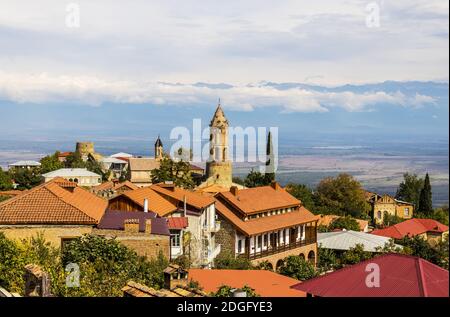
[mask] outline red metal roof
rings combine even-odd
[[[415,236],[427,232],[435,232],[442,233],[449,230],[447,226],[435,220],[431,219],[426,219],[412,218],[414,219],[407,220],[392,226],[382,229],[377,229],[371,232],[373,234],[381,236],[390,237],[396,239],[400,239],[406,236]]]
[[[186,217],[170,217],[166,219],[168,219],[168,223],[169,229],[183,229],[187,227],[188,225],[188,218]]]
[[[449,297],[449,272],[442,268],[423,259],[416,257],[398,254],[386,254],[359,263],[313,279],[294,285],[292,288],[309,293],[315,296],[326,297]],[[373,263],[379,266],[380,282],[378,287],[368,287],[365,281],[369,278],[373,271],[367,265]]]

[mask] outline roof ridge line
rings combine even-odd
[[[422,262],[420,257],[416,260],[416,264],[418,267],[418,278],[420,290],[424,297],[428,297],[428,291],[426,285],[426,281],[424,275]]]
[[[0,202],[0,207],[4,205],[7,205],[15,201],[20,197],[23,197],[28,195],[36,191],[41,188],[46,188],[47,185],[51,182],[53,182],[53,180],[50,180],[49,182],[45,182],[34,187],[25,191],[21,194],[15,196],[2,202]]]
[[[71,206],[76,209],[83,214],[92,220],[96,223],[98,223],[98,221],[87,214],[77,206],[72,203],[71,201],[67,201],[64,197],[60,196],[57,194],[51,189],[47,187],[45,188],[49,191],[58,198],[59,198]],[[56,183],[53,184],[57,185],[61,190],[63,190],[68,191]],[[73,194],[74,193],[68,192],[69,194]],[[101,199],[100,197],[96,196],[97,197]],[[80,188],[83,190],[85,189]],[[93,193],[92,195],[94,195]]]

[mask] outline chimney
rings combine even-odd
[[[124,230],[125,232],[134,233],[138,233],[139,231],[139,219],[125,219],[124,222]]]
[[[144,212],[147,213],[148,213],[148,200],[146,197],[144,200]]]
[[[237,196],[238,195],[238,191],[239,191],[237,186],[231,186],[230,191],[234,196]]]
[[[175,189],[175,185],[173,181],[166,181],[162,184],[161,184],[163,188],[167,188],[169,190],[174,191]]]
[[[276,190],[280,190],[281,188],[281,187],[278,182],[274,181],[272,181],[270,186],[274,189]]]
[[[145,233],[151,234],[152,232],[152,220],[150,219],[146,219],[145,222]]]

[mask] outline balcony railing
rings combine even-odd
[[[208,247],[206,251],[205,249],[204,256],[204,264],[208,264],[212,262],[214,259],[214,258],[218,256],[221,251],[221,245],[215,245],[217,246],[213,249],[212,249]]]
[[[249,253],[248,251],[243,254],[238,255],[241,256],[246,257],[251,260],[252,260],[268,256],[282,252],[311,244],[316,243],[316,239],[304,239],[306,240],[302,240],[287,244],[282,245],[278,245],[274,247],[272,246],[268,246],[266,250],[262,250],[257,252]]]
[[[219,221],[216,221],[213,226],[203,226],[203,232],[207,234],[212,233],[218,232],[220,230],[221,226]]]

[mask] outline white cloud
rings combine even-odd
[[[247,0],[214,1],[206,0],[135,0],[125,5],[122,1],[104,0],[74,0],[80,7],[80,28],[70,29],[65,26],[66,5],[70,2],[54,0],[26,1],[22,0],[0,0],[0,43],[6,43],[0,52],[0,63],[4,71],[46,73],[73,76],[97,76],[105,73],[111,78],[122,77],[155,81],[182,82],[257,82],[263,80],[282,82],[290,81],[301,82],[308,78],[319,84],[340,84],[360,82],[377,82],[387,80],[448,80],[448,2],[440,0],[352,0],[346,1],[324,0],[316,1],[298,0],[269,1]],[[381,27],[370,29],[365,26],[366,4],[373,1],[381,3]]]
[[[188,105],[201,106],[214,104],[220,96],[226,108],[242,111],[251,111],[259,107],[278,107],[284,112],[325,112],[332,108],[341,108],[347,111],[370,111],[375,106],[382,103],[398,106],[410,106],[417,107],[434,103],[434,99],[429,96],[417,94],[410,97],[400,92],[390,93],[379,91],[360,93],[356,93],[352,91],[332,92],[326,92],[309,89],[292,88],[288,89],[278,89],[264,83],[241,85],[237,84],[225,89],[213,85],[177,84],[154,82],[123,80],[108,80],[99,77],[81,76],[77,77],[69,76],[53,76],[46,73],[32,75],[0,72],[0,99],[5,99],[20,103],[78,103],[96,105],[108,102],[128,104],[150,104],[166,106],[183,106]]]

